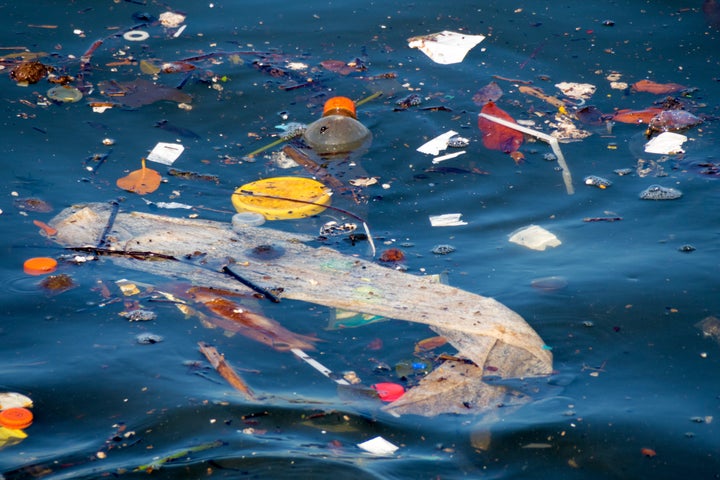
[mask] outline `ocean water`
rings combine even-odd
[[[155,462],[154,476],[173,478],[679,478],[715,478],[720,472],[720,435],[718,429],[720,345],[696,325],[719,309],[717,142],[718,71],[715,2],[545,2],[177,2],[99,1],[12,3],[0,6],[4,129],[1,194],[1,389],[31,396],[35,419],[24,440],[0,450],[0,470],[6,478],[83,478],[147,476],[146,466]],[[553,351],[555,374],[522,409],[493,408],[490,415],[389,416],[377,400],[348,398],[336,384],[290,354],[204,325],[168,303],[141,301],[158,315],[152,322],[129,322],[118,314],[127,307],[114,282],[123,278],[157,287],[175,283],[172,279],[118,267],[108,258],[82,265],[62,264],[58,271],[71,277],[75,288],[62,292],[50,291],[22,270],[25,258],[66,254],[62,247],[40,235],[32,220],[48,221],[72,204],[121,200],[121,209],[230,221],[232,190],[250,181],[273,176],[305,174],[302,169],[280,169],[269,151],[248,161],[244,156],[278,138],[278,125],[318,119],[324,101],[335,94],[361,100],[380,89],[384,95],[360,106],[357,117],[373,132],[373,142],[354,170],[379,180],[365,189],[366,203],[339,196],[337,204],[366,219],[381,251],[395,246],[406,253],[402,268],[413,275],[446,274],[450,285],[496,299],[523,316]],[[525,139],[522,164],[482,145],[473,94],[493,80],[505,92],[496,104],[513,117],[549,133],[557,108],[519,91],[526,84],[561,98],[557,82],[590,83],[597,89],[586,102],[608,115],[619,109],[646,109],[668,96],[611,87],[609,75],[630,85],[644,79],[688,87],[678,98],[705,122],[686,131],[685,154],[664,156],[644,153],[645,125],[577,125],[593,134],[579,141],[560,144],[572,175],[575,193],[569,196],[547,144]],[[313,356],[335,372],[355,371],[365,384],[403,380],[394,376],[393,366],[412,358],[416,343],[435,334],[424,325],[393,320],[340,330],[328,329],[332,309],[304,302],[250,303],[289,329],[322,339]],[[136,168],[157,142],[183,143],[185,150],[172,168],[206,175],[202,178],[171,176],[164,165],[148,163],[165,177],[159,189],[143,197],[116,188],[116,180]],[[48,80],[21,88],[9,76],[21,54],[42,53],[38,60],[75,79],[86,95],[77,104],[47,102]],[[445,30],[488,36],[459,63],[442,66],[408,45],[407,38]],[[192,95],[191,110],[165,99],[95,113],[89,103],[129,101],[110,94],[141,81]],[[263,399],[255,403],[244,400],[206,363],[196,347],[201,340],[215,346]],[[436,165],[416,148],[450,129],[471,140],[465,154]],[[511,232],[534,223],[554,233],[563,244],[540,253],[508,242]],[[670,201],[642,201],[639,192],[654,184],[681,189],[683,197]],[[185,61],[196,67],[192,72],[152,75],[141,71],[141,60],[153,65]],[[316,235],[323,218],[265,224],[299,234]],[[356,445],[378,435],[399,447],[394,454],[373,456]],[[187,15],[180,35],[151,21],[169,9]],[[467,225],[432,228],[428,216],[459,212]],[[343,74],[321,66],[327,60],[357,61],[368,68]],[[327,244],[347,254],[367,257],[367,246],[336,239]],[[400,111],[395,102],[414,92],[422,104]],[[192,210],[163,210],[144,201],[191,204]],[[150,34],[145,41],[127,41],[121,34],[135,27]],[[613,181],[606,190],[583,184],[589,174]],[[561,278],[558,289],[539,289],[534,279]],[[135,337],[149,333],[164,337],[160,343],[140,345]],[[285,67],[285,76],[259,67],[256,62]],[[456,251],[436,256],[431,249],[447,243]],[[28,211],[38,198],[52,210]],[[85,68],[81,58],[100,39]],[[615,222],[584,220],[617,217]]]

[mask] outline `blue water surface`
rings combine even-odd
[[[148,476],[140,467],[177,454],[152,472],[161,478],[680,478],[715,478],[720,474],[719,389],[720,345],[695,325],[719,312],[718,201],[717,165],[718,41],[716,3],[626,0],[607,2],[367,2],[161,1],[6,2],[1,8],[3,180],[0,185],[2,349],[0,389],[30,395],[35,419],[23,442],[0,450],[0,470],[6,478],[91,478]],[[373,131],[372,148],[358,161],[363,171],[380,182],[364,190],[370,200],[361,206],[344,197],[337,204],[366,217],[380,249],[403,248],[408,274],[447,274],[451,285],[498,300],[523,316],[553,351],[555,374],[550,388],[539,389],[526,407],[506,414],[500,405],[488,416],[391,417],[375,399],[347,398],[337,385],[291,355],[204,325],[169,304],[152,304],[157,320],[132,324],[119,315],[125,306],[102,296],[102,285],[122,300],[113,282],[123,278],[152,285],[168,284],[169,279],[116,267],[108,258],[82,265],[62,264],[58,272],[70,275],[76,287],[61,293],[49,291],[21,268],[25,258],[65,254],[60,246],[40,235],[32,220],[46,221],[73,204],[122,200],[123,211],[151,209],[141,197],[116,188],[115,180],[140,167],[140,159],[158,142],[182,143],[187,149],[172,167],[217,177],[217,182],[165,175],[167,167],[152,164],[167,180],[145,200],[190,204],[193,211],[152,211],[228,222],[233,212],[229,197],[236,187],[264,177],[304,173],[277,168],[269,151],[248,161],[245,155],[277,138],[276,124],[313,121],[330,95],[362,99],[381,89],[384,95],[359,107],[358,118]],[[608,115],[617,109],[645,109],[666,96],[610,87],[611,73],[630,85],[642,79],[686,85],[686,96],[675,95],[706,121],[687,131],[686,154],[665,157],[644,153],[645,125],[579,126],[593,133],[587,139],[560,144],[573,176],[575,193],[569,196],[547,144],[525,140],[523,164],[482,146],[473,94],[493,80],[505,91],[497,106],[549,133],[557,108],[518,91],[525,82],[559,97],[558,82],[591,83],[598,89],[587,102]],[[415,343],[435,334],[422,324],[394,321],[341,330],[327,330],[330,308],[285,300],[277,305],[262,305],[263,312],[297,333],[315,333],[323,341],[313,355],[335,372],[353,370],[368,384],[395,380],[391,367],[413,357]],[[9,75],[23,53],[44,53],[38,60],[76,78],[86,96],[78,103],[47,102],[48,81],[18,87]],[[102,93],[139,78],[192,94],[191,110],[169,101],[94,113],[89,102],[122,101]],[[407,38],[444,30],[488,36],[459,63],[441,66],[408,45]],[[203,360],[196,348],[199,340],[216,346],[264,399],[259,403],[245,402]],[[415,151],[424,142],[451,129],[471,140],[465,154],[432,168],[432,157]],[[534,223],[556,234],[563,244],[540,253],[508,242],[511,232]],[[307,64],[292,80],[313,79],[309,85],[289,89],[288,79],[252,65],[260,56],[267,62]],[[192,74],[149,75],[140,71],[140,60],[158,64],[195,58]],[[681,200],[643,202],[637,195],[653,183],[682,190]],[[400,448],[392,455],[372,456],[355,445],[379,435]],[[168,9],[186,14],[186,27],[179,35],[151,21]],[[343,75],[320,66],[325,60],[364,61],[368,70]],[[301,220],[270,226],[315,236],[320,220]],[[460,212],[466,226],[431,227],[428,216]],[[347,254],[366,256],[366,246],[338,240],[329,244]],[[423,104],[397,112],[395,102],[412,92],[421,95]],[[607,190],[584,185],[586,175],[598,175],[614,181]],[[531,283],[545,277],[560,277],[561,289],[540,290]],[[127,41],[120,35],[134,26],[150,34],[144,42]],[[21,209],[28,197],[49,203],[50,213]],[[144,332],[163,336],[161,343],[140,346],[135,337]],[[646,175],[637,170],[640,161],[656,161],[662,168]],[[448,255],[433,255],[432,248],[444,243],[457,249]],[[83,71],[80,57],[100,41]],[[586,222],[598,217],[619,217],[623,220]],[[632,175],[617,176],[618,168],[631,168]]]

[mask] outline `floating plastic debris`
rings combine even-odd
[[[467,138],[459,135],[455,135],[449,138],[447,142],[447,146],[451,148],[464,148],[468,146],[471,141]]]
[[[646,153],[663,154],[680,154],[685,152],[682,147],[683,143],[687,141],[687,137],[681,134],[670,132],[663,132],[645,144],[644,150]]]
[[[648,130],[651,132],[663,132],[680,130],[692,127],[703,122],[702,119],[684,110],[664,110],[657,114],[650,120]]]
[[[613,172],[620,176],[624,176],[633,173],[633,169],[629,168],[621,168],[613,170]]]
[[[331,221],[324,224],[320,229],[319,234],[322,236],[334,236],[343,235],[351,233],[357,229],[357,225],[353,223],[349,223],[339,224],[335,221]]]
[[[470,35],[449,31],[442,31],[442,32],[421,36],[413,37],[408,39],[408,46],[411,48],[417,48],[427,55],[431,59],[435,62],[441,64],[452,64],[461,62],[469,51],[486,38],[484,35]]]
[[[444,150],[448,147],[448,143],[450,139],[458,134],[457,132],[451,130],[438,136],[427,142],[418,148],[417,147],[417,151],[423,153],[431,155],[438,155],[440,151]]]
[[[672,200],[680,198],[682,196],[682,192],[677,189],[669,187],[665,187],[658,185],[652,185],[640,193],[639,197],[644,200]]]
[[[397,451],[399,447],[379,436],[367,441],[357,444],[358,447],[368,452],[379,455],[389,455]]]
[[[150,333],[142,333],[136,336],[136,341],[140,344],[147,345],[159,343],[163,341],[164,339],[162,336]]]
[[[123,38],[128,41],[133,41],[138,42],[147,40],[149,37],[149,33],[141,30],[133,30],[127,32],[123,34]]]
[[[176,28],[180,26],[185,20],[186,16],[181,14],[169,11],[166,11],[159,15],[159,20],[163,27],[170,28]]]
[[[140,309],[136,310],[120,312],[119,315],[125,318],[130,322],[142,322],[155,320],[157,318],[157,314],[154,311]]]
[[[562,243],[554,234],[539,226],[535,225],[531,225],[517,230],[510,235],[509,241],[533,250],[542,251],[549,247],[557,247]]]
[[[77,88],[65,85],[61,85],[49,89],[47,93],[47,97],[54,101],[67,103],[71,103],[76,102],[83,98],[83,94]]]
[[[589,175],[584,178],[584,182],[586,185],[593,186],[597,187],[601,189],[605,189],[612,185],[611,181],[605,178],[599,176],[593,175]]]
[[[432,161],[433,164],[437,164],[450,159],[455,158],[468,152],[464,151],[459,151],[461,152],[457,152],[444,155],[437,157],[435,157]]]
[[[433,253],[437,255],[446,255],[455,251],[457,249],[451,245],[445,244],[441,244],[433,247],[432,252]]]
[[[593,84],[579,83],[562,82],[555,85],[565,96],[578,100],[585,100],[590,98],[595,92],[596,88]]]
[[[184,146],[180,144],[160,142],[159,141],[147,157],[147,160],[166,165],[172,165],[177,158],[184,152]]]
[[[440,215],[430,216],[429,217],[430,222],[433,227],[458,226],[467,225],[467,222],[461,220],[461,213],[454,213],[450,214],[444,214]]]

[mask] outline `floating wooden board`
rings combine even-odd
[[[119,212],[113,216],[111,204],[94,203],[70,207],[63,211],[49,223],[58,231],[54,239],[65,247],[97,246],[105,233],[103,249],[127,252],[149,252],[178,259],[150,261],[116,254],[105,257],[120,266],[177,279],[188,280],[197,285],[227,289],[235,284],[240,292],[246,288],[221,271],[223,266],[230,265],[237,274],[263,288],[276,292],[278,297],[425,324],[448,339],[462,357],[472,360],[477,366],[475,375],[468,378],[467,369],[439,368],[387,409],[399,413],[416,413],[430,415],[445,412],[469,413],[487,405],[506,391],[501,387],[492,387],[482,382],[482,372],[489,366],[493,376],[510,378],[548,375],[552,369],[552,356],[537,333],[516,313],[495,300],[392,269],[324,247],[316,248],[305,245],[300,236],[266,227],[247,227],[240,234],[232,230],[230,223],[169,217],[139,212]],[[442,401],[435,397],[432,408],[427,408],[426,396],[456,370],[464,391],[473,391],[473,400],[463,400],[467,393],[444,393]]]

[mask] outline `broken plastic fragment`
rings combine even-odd
[[[408,39],[408,46],[411,48],[418,48],[436,63],[443,64],[449,64],[460,63],[471,49],[484,40],[486,36],[480,35],[468,35],[460,33],[448,31],[441,32],[422,36],[413,37]]]
[[[151,152],[147,155],[147,160],[166,165],[172,165],[177,158],[181,155],[184,150],[184,146],[180,144],[158,142]]]
[[[536,225],[531,225],[517,230],[511,234],[509,241],[528,248],[539,251],[543,251],[548,247],[554,247],[558,246],[562,243],[555,235],[541,227]]]
[[[432,155],[438,155],[440,151],[446,150],[448,146],[448,142],[453,136],[457,135],[457,132],[451,130],[438,136],[427,142],[418,148],[417,149],[419,152]]]
[[[682,144],[687,141],[687,137],[684,135],[671,132],[663,132],[645,144],[645,153],[664,154],[678,154],[683,153]]]
[[[358,444],[357,446],[366,451],[374,454],[381,455],[389,455],[394,453],[399,447],[379,436]]]
[[[590,98],[595,93],[596,89],[595,85],[584,83],[578,83],[562,82],[555,85],[565,96],[578,100],[585,100]]]
[[[168,28],[176,28],[180,26],[185,20],[186,16],[181,14],[169,11],[166,11],[159,15],[159,20],[163,27]]]
[[[450,159],[457,157],[466,153],[467,152],[463,150],[463,151],[452,153],[437,157],[435,157],[432,161],[433,164],[437,164]]]
[[[25,408],[32,407],[33,403],[30,398],[22,394],[15,392],[2,392],[0,395],[0,409],[19,408]]]
[[[444,214],[440,215],[430,216],[429,217],[430,222],[433,227],[454,226],[458,226],[467,225],[467,222],[460,220],[462,213],[452,213],[450,214]]]

